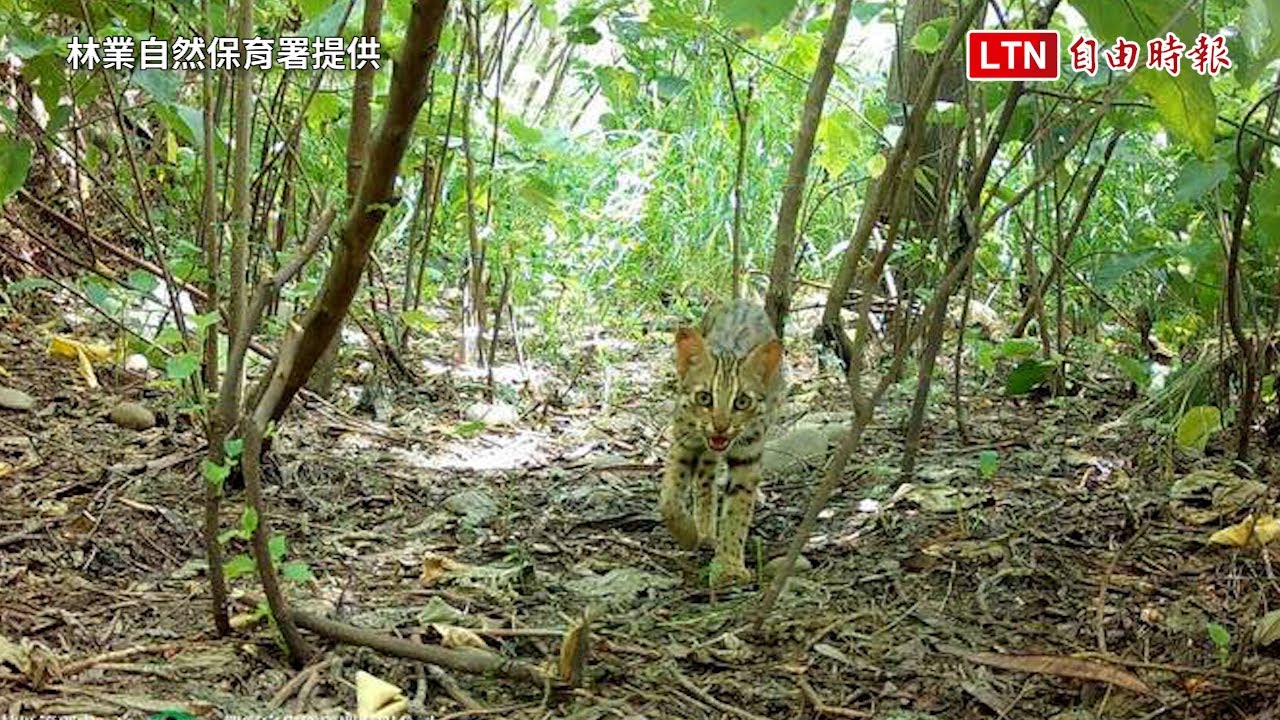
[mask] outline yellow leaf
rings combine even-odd
[[[385,718],[398,717],[406,713],[409,703],[398,687],[366,672],[358,671],[355,678],[357,701],[357,716],[361,718]]]
[[[78,360],[78,368],[89,389],[95,389],[99,388],[99,383],[91,361],[86,351],[82,347],[77,347],[76,352]]]
[[[1245,547],[1252,540],[1259,545],[1265,545],[1280,536],[1280,521],[1270,515],[1264,515],[1256,519],[1251,515],[1241,522],[1213,533],[1208,540],[1212,543],[1233,547]]]
[[[94,363],[103,363],[109,361],[112,356],[112,348],[109,344],[95,343],[88,343],[64,336],[56,335],[51,338],[48,351],[50,355],[72,359],[77,359],[81,351]]]
[[[487,645],[481,637],[469,629],[437,623],[430,625],[434,630],[442,636],[441,645],[447,648],[471,648],[488,649]]]
[[[0,366],[0,377],[10,377],[10,373],[2,366]]]

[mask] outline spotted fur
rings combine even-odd
[[[742,300],[714,307],[706,313],[699,329],[681,328],[676,334],[676,368],[679,387],[673,424],[673,443],[666,465],[660,499],[660,511],[667,526],[682,547],[714,547],[713,584],[727,584],[751,579],[744,562],[744,546],[761,477],[760,463],[765,433],[772,422],[785,389],[782,368],[782,348],[762,307]],[[721,461],[727,466],[728,479],[723,498],[717,497],[715,475]],[[685,501],[692,486],[694,498],[692,516]]]

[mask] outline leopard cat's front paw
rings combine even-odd
[[[708,575],[709,585],[713,588],[718,588],[749,584],[752,578],[751,574],[746,568],[742,560],[728,560],[718,557],[710,563]]]

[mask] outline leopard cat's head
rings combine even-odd
[[[782,362],[782,343],[775,339],[761,343],[740,358],[728,353],[712,352],[701,333],[691,328],[681,328],[676,335],[676,365],[679,387],[678,407],[680,412],[704,439],[709,449],[715,452],[724,452],[734,439],[751,430],[761,430]]]

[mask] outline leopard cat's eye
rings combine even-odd
[[[733,408],[739,411],[744,411],[750,408],[753,404],[753,400],[749,395],[743,394],[739,394],[735,399]]]
[[[713,402],[712,396],[710,392],[704,390],[696,392],[694,398],[697,404],[703,407],[711,407]]]

